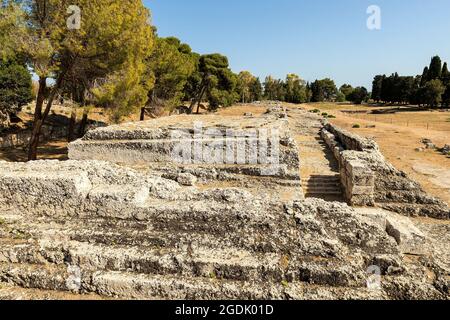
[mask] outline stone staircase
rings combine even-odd
[[[290,117],[290,123],[291,131],[296,133],[296,140],[298,148],[300,152],[301,165],[300,170],[303,190],[306,198],[317,198],[332,202],[333,201],[344,202],[343,192],[342,191],[339,172],[339,165],[328,147],[321,137],[320,133],[323,125],[319,116],[300,109],[288,109],[288,114]]]
[[[313,175],[302,181],[306,197],[313,197],[322,199],[330,201],[337,201],[342,200],[343,194],[339,175]]]

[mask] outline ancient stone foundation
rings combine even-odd
[[[106,160],[130,166],[142,166],[168,172],[172,172],[174,167],[179,167],[183,171],[194,173],[214,168],[214,170],[226,175],[239,173],[244,175],[276,177],[300,184],[298,149],[290,137],[287,121],[279,112],[270,112],[264,116],[257,118],[230,117],[219,122],[215,115],[198,117],[182,116],[177,116],[138,123],[133,123],[117,126],[113,126],[90,131],[84,138],[69,145],[69,158],[75,160]]]
[[[391,225],[389,233],[379,217],[373,222],[345,205],[317,200],[295,200],[288,202],[273,200],[268,187],[258,196],[244,189],[200,189],[193,187],[185,187],[175,181],[98,161],[41,161],[27,164],[0,163],[0,198],[1,216],[0,281],[7,284],[28,288],[98,294],[104,296],[127,298],[214,299],[381,298],[398,297],[414,288],[414,298],[438,298],[446,295],[438,286],[418,280],[415,269],[408,270],[399,256],[402,249],[391,234],[402,240],[404,230]],[[375,262],[383,266],[385,290],[369,291],[366,286],[366,268]],[[397,287],[409,284],[398,293]]]
[[[372,206],[376,205],[389,210],[413,216],[428,216],[443,219],[450,219],[450,208],[442,201],[426,194],[423,189],[403,172],[399,171],[387,162],[374,141],[357,136],[331,124],[327,124],[322,131],[322,136],[326,143],[333,151],[336,158],[340,162],[341,181],[344,188],[347,201],[352,205],[359,206]]]
[[[157,127],[154,122],[100,129],[91,132],[82,140],[71,145],[71,157],[81,160],[17,163],[0,162],[0,298],[44,298],[60,297],[56,292],[69,292],[76,295],[92,294],[102,297],[133,299],[449,299],[448,231],[445,226],[419,228],[409,218],[381,210],[361,211],[342,203],[304,198],[298,175],[298,153],[287,129],[285,113],[272,111],[262,117],[245,119],[200,117],[208,128],[220,127],[215,140],[224,140],[223,130],[230,127],[236,130],[278,127],[280,135],[278,143],[268,141],[269,150],[280,149],[280,174],[267,171],[268,164],[257,162],[242,164],[177,162],[167,155],[177,141],[170,132],[183,132],[188,145],[194,147],[198,141],[203,153],[211,140],[203,135],[201,139],[188,129],[193,122],[189,117],[175,117],[160,119]],[[232,137],[234,141],[243,140],[246,151],[257,140],[262,140],[260,135]],[[378,271],[381,277],[379,285],[376,289],[366,286],[372,270]],[[420,255],[420,259],[405,259],[404,254]],[[99,159],[110,158],[121,165]],[[352,167],[355,178],[361,173]]]

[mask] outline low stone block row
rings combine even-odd
[[[353,206],[372,206],[376,205],[405,215],[428,216],[440,219],[450,219],[450,208],[441,200],[430,196],[415,182],[408,177],[405,173],[398,170],[385,160],[379,149],[378,145],[372,140],[359,137],[327,122],[322,130],[322,137],[335,156],[340,165],[341,182],[345,192],[346,200]]]
[[[345,151],[343,147],[338,142],[333,134],[325,129],[322,129],[322,137],[326,143],[333,152],[335,157],[339,161],[341,183],[344,190],[345,197],[349,204],[355,206],[375,206],[375,175],[366,163],[358,158],[352,151]],[[354,139],[350,139],[350,141],[357,141]]]
[[[69,158],[73,160],[95,160],[108,161],[128,165],[148,165],[152,163],[186,165],[200,165],[207,164],[217,166],[253,166],[260,175],[282,177],[287,174],[291,176],[298,175],[300,163],[297,146],[290,136],[287,121],[271,114],[250,121],[245,118],[230,119],[226,125],[217,123],[215,118],[209,117],[200,118],[196,121],[190,117],[172,117],[171,123],[148,121],[136,124],[126,124],[93,130],[87,133],[85,137],[70,144],[69,149]],[[179,121],[178,125],[172,124]]]
[[[372,140],[364,138],[332,125],[328,123],[325,125],[325,129],[333,135],[346,150],[362,151],[379,150],[378,145]]]

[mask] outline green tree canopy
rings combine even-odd
[[[307,101],[306,82],[299,77],[298,75],[294,74],[288,74],[286,78],[285,85],[285,101],[292,103],[303,103]]]
[[[364,87],[356,87],[356,88],[352,90],[352,92],[348,95],[348,99],[347,100],[352,102],[356,104],[360,104],[368,100],[369,96],[367,89]]]
[[[446,89],[440,80],[436,79],[430,81],[426,83],[424,87],[421,88],[421,95],[423,103],[429,105],[427,106],[437,107],[442,101],[442,96],[444,93]]]
[[[335,84],[333,80],[332,80],[328,78],[321,80],[317,80],[311,84],[311,88],[312,96],[311,100],[314,102],[333,101],[337,98],[336,97],[338,91]]]
[[[263,87],[259,78],[255,78],[250,87],[250,91],[251,101],[258,101],[262,100],[263,94]]]
[[[195,70],[196,64],[196,60],[189,45],[181,43],[179,39],[172,37],[167,38],[156,38],[155,50],[147,62],[148,71],[154,76],[155,82],[153,89],[149,93],[149,99],[150,105],[162,104],[163,107],[170,109],[180,104],[184,96],[184,89],[189,78]]]
[[[350,85],[349,84],[345,84],[341,86],[339,90],[341,92],[345,95],[345,98],[347,101],[351,101],[349,99],[349,95],[353,92],[354,88]]]
[[[252,75],[249,71],[241,71],[238,76],[238,79],[237,90],[240,96],[243,103],[250,102],[248,101],[252,99],[250,92],[252,84],[256,81],[256,77]]]
[[[280,88],[280,81],[276,79],[275,80],[272,76],[268,76],[265,78],[264,87],[264,94],[267,99],[272,100],[284,100],[284,89]]]
[[[372,85],[372,99],[377,102],[381,101],[382,99],[382,88],[383,80],[385,77],[385,75],[377,75],[376,77],[375,75]]]
[[[146,102],[146,95],[152,84],[144,79],[145,69],[144,60],[151,52],[153,45],[153,29],[148,25],[149,11],[144,6],[141,0],[30,0],[3,0],[4,5],[0,10],[0,15],[11,17],[13,27],[0,30],[0,38],[12,45],[14,51],[25,57],[28,64],[39,77],[40,87],[36,103],[33,133],[30,145],[29,160],[36,159],[36,153],[39,140],[39,134],[43,123],[49,113],[56,95],[60,93],[65,81],[79,81],[85,83],[91,83],[98,79],[102,79],[102,88],[97,89],[96,95],[104,104],[115,108],[119,117],[132,111],[141,104]],[[68,28],[68,8],[75,5],[81,9],[81,24],[79,29]],[[43,108],[47,79],[55,79],[49,95],[47,105]],[[9,48],[2,50],[3,55],[8,52]],[[92,79],[84,79],[87,75]]]
[[[221,106],[223,107],[227,107],[231,105],[239,99],[235,89],[238,81],[237,77],[229,68],[228,58],[220,54],[209,54],[201,56],[198,62],[198,69],[190,79],[194,83],[189,85],[193,93],[193,96],[189,110],[192,113],[196,104],[198,112],[201,103],[205,97],[209,104],[209,109],[214,110]]]
[[[422,74],[421,79],[420,87],[424,86],[427,81],[429,81],[429,68],[427,67],[425,67]]]
[[[442,97],[442,102],[444,106],[448,107],[450,104],[450,73],[448,69],[447,62],[445,62],[443,66],[441,77],[443,84],[446,88],[446,89]]]
[[[30,72],[27,69],[26,65],[13,60],[5,61],[0,61],[0,108],[9,113],[14,113],[20,110],[21,107],[31,102],[32,100],[32,81]]]
[[[10,60],[4,61],[0,60],[0,130],[8,128],[10,123],[10,116],[20,111],[22,106],[32,101],[32,82],[31,75],[24,64],[14,60]]]
[[[431,61],[430,63],[429,72],[427,77],[427,81],[438,79],[440,79],[442,70],[442,62],[440,57],[438,56],[434,56]]]

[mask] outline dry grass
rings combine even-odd
[[[397,108],[391,106],[383,107],[377,107],[358,105],[323,103],[313,104],[308,105],[307,109],[316,109],[336,116],[340,115],[350,117],[354,119],[354,123],[358,123],[358,120],[363,120],[393,125],[401,127],[431,130],[444,131],[450,134],[450,112],[444,112],[439,110],[427,111],[429,110],[419,111],[421,110],[410,112],[402,111],[403,108],[399,109],[399,112],[392,114],[368,114],[374,110],[392,110]]]
[[[225,116],[242,116],[246,113],[251,113],[255,116],[259,116],[263,114],[267,111],[267,106],[262,105],[248,104],[241,104],[239,105],[238,105],[227,108],[220,109],[217,113],[218,115]]]
[[[404,171],[423,186],[426,191],[450,204],[450,159],[435,150],[426,150],[422,152],[416,152],[417,148],[423,147],[421,140],[425,138],[431,139],[438,147],[442,147],[446,144],[450,144],[450,122],[447,121],[450,116],[449,112],[430,111],[408,112],[403,112],[393,115],[369,115],[344,113],[343,110],[361,110],[368,111],[373,109],[372,107],[330,104],[310,104],[305,107],[310,110],[319,109],[337,117],[329,121],[356,134],[374,139],[379,145],[386,158],[397,168]],[[361,128],[353,128],[353,124],[360,124]],[[425,123],[429,123],[428,130]]]

